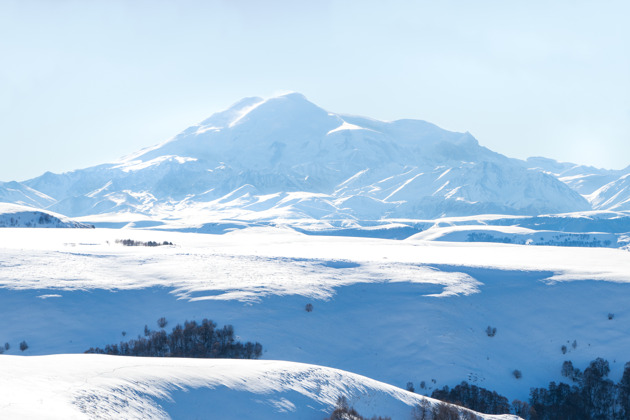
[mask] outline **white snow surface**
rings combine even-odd
[[[591,204],[594,210],[608,210],[617,211],[630,210],[630,188],[628,188],[630,181],[630,166],[620,170],[608,170],[570,163],[566,163],[544,158],[529,158],[524,164],[527,168],[543,171],[557,177],[561,181],[584,196]]]
[[[156,166],[161,164],[165,162],[173,162],[181,164],[188,162],[193,162],[198,160],[194,158],[175,156],[161,156],[148,161],[136,160],[127,160],[114,168],[120,168],[126,172],[136,171],[140,170],[145,169],[151,166]]]
[[[224,293],[198,297],[194,299],[235,299],[243,301],[257,300],[267,295],[299,295],[320,299],[331,298],[335,288],[360,283],[405,282],[441,285],[443,289],[439,296],[467,295],[478,292],[478,282],[470,276],[455,272],[444,272],[434,269],[429,265],[448,265],[510,270],[551,272],[547,280],[599,280],[630,282],[630,254],[621,250],[601,248],[532,247],[485,243],[449,243],[424,241],[423,234],[401,241],[379,239],[315,237],[299,234],[291,229],[265,228],[250,228],[221,235],[186,234],[157,231],[114,230],[109,229],[56,231],[5,229],[0,240],[0,285],[11,288],[76,289],[129,289],[159,286],[173,288],[184,298],[194,292],[219,291]],[[145,247],[125,247],[114,242],[129,236],[136,240],[172,241],[177,246]],[[340,270],[330,265],[331,261],[351,264],[349,268]]]
[[[464,242],[484,242],[507,243],[525,245],[539,245],[585,247],[606,247],[621,248],[629,244],[627,235],[621,234],[594,232],[575,233],[546,230],[537,230],[515,226],[469,225],[461,225],[442,227],[436,226],[411,236],[408,240],[418,240]]]
[[[615,211],[630,210],[630,171],[617,179],[603,186],[591,194],[586,197],[593,204],[594,208],[603,208]]]
[[[55,203],[55,199],[44,194],[21,183],[15,181],[6,183],[0,182],[0,202],[15,203],[13,204],[35,207],[46,207]]]
[[[0,231],[0,303],[5,315],[2,339],[12,346],[0,359],[4,375],[1,387],[15,389],[15,401],[44,410],[57,403],[66,411],[79,394],[85,404],[73,405],[75,410],[97,410],[104,417],[138,406],[162,416],[162,410],[176,418],[188,418],[182,407],[204,401],[230,403],[230,407],[268,407],[268,419],[286,412],[287,418],[312,418],[298,414],[309,406],[316,407],[312,419],[326,417],[310,397],[292,388],[296,374],[278,380],[289,388],[254,397],[263,403],[252,402],[249,376],[284,369],[284,362],[222,362],[232,374],[208,368],[216,361],[149,360],[72,355],[49,358],[10,358],[17,354],[32,356],[82,352],[91,347],[100,347],[142,334],[143,326],[165,316],[171,327],[186,320],[209,318],[220,324],[233,324],[240,340],[263,343],[263,361],[282,360],[341,369],[401,387],[412,380],[418,393],[429,395],[437,388],[465,381],[526,401],[530,388],[561,381],[560,367],[565,359],[582,369],[598,356],[611,361],[611,379],[618,381],[630,347],[625,321],[630,315],[630,253],[621,249],[533,246],[493,243],[458,243],[421,240],[417,237],[404,240],[304,235],[287,228],[249,227],[218,235],[138,229],[4,229]],[[382,398],[357,398],[357,409],[365,415],[391,415],[395,418],[407,418],[409,406],[391,393]],[[117,238],[174,243],[157,247],[127,247],[115,242]],[[339,372],[342,384],[330,380],[330,386],[352,391],[355,376]],[[236,380],[246,392],[224,394]],[[564,355],[559,348],[575,340],[580,344]],[[380,386],[361,380],[369,395]],[[484,332],[488,324],[499,330],[491,339]],[[168,402],[161,390],[173,390],[173,403]],[[30,348],[20,353],[18,343],[26,339]],[[524,376],[517,381],[510,372],[520,369]],[[314,375],[321,379],[332,371],[326,369]],[[317,372],[317,368],[299,365],[297,369]],[[307,302],[315,307],[310,313],[303,310]],[[188,393],[177,391],[180,387],[197,389]],[[88,392],[76,394],[77,387],[85,387]]]
[[[0,356],[0,390],[2,397],[0,408],[3,418],[36,419],[171,419],[170,410],[182,414],[182,408],[177,407],[178,397],[185,393],[198,394],[194,405],[183,408],[186,418],[243,418],[260,419],[293,418],[320,420],[333,410],[338,397],[344,396],[358,408],[364,410],[386,410],[393,418],[404,419],[410,415],[412,407],[422,401],[423,397],[365,377],[331,368],[282,361],[119,357],[102,355],[65,355],[23,357],[15,356]],[[496,416],[484,415],[488,419],[516,419],[511,415]]]
[[[195,300],[214,299],[236,299],[242,301],[258,301],[263,297],[271,295],[299,295],[317,299],[327,299],[333,295],[335,288],[360,283],[407,282],[439,285],[444,288],[437,296],[465,295],[478,292],[477,281],[465,274],[443,272],[418,264],[415,258],[403,257],[399,252],[410,247],[396,241],[387,245],[404,245],[391,249],[379,259],[374,258],[369,241],[355,243],[352,239],[332,244],[324,238],[311,238],[287,229],[251,228],[243,232],[235,232],[224,236],[100,229],[93,235],[46,235],[42,232],[32,234],[20,230],[6,229],[0,240],[0,286],[19,289],[34,288],[75,290],[94,289],[133,289],[159,286],[173,288],[178,295]],[[165,239],[178,245],[153,248],[141,247],[124,247],[116,243],[116,239],[125,239],[127,234],[147,241],[159,236],[162,243]],[[351,264],[349,268],[341,271],[334,266],[338,262]],[[343,251],[348,242],[352,244],[353,252]],[[321,247],[312,248],[311,243],[320,243]],[[181,273],[180,267],[188,267]],[[24,252],[26,246],[31,252]],[[195,293],[202,296],[191,297]],[[220,292],[207,294],[202,292]]]

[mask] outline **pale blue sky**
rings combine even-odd
[[[166,139],[245,96],[267,96],[296,90],[330,111],[363,115],[381,119],[418,118],[455,131],[469,131],[485,146],[512,157],[524,158],[535,155],[617,169],[630,165],[630,1],[610,1],[318,1],[281,0],[273,1],[46,0],[0,0],[0,181],[28,179],[47,171],[60,172],[107,162]]]

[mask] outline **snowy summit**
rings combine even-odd
[[[481,146],[471,134],[451,132],[421,120],[401,120],[386,122],[351,115],[331,113],[310,102],[301,94],[293,93],[268,99],[246,98],[159,145],[143,150],[117,162],[61,174],[48,173],[22,183],[28,199],[52,210],[71,216],[127,211],[145,214],[157,214],[166,209],[171,212],[197,206],[206,210],[219,211],[236,208],[261,220],[269,217],[368,220],[386,218],[429,218],[493,213],[530,215],[591,210],[591,206],[586,199],[552,174],[528,169],[524,162],[508,158]]]

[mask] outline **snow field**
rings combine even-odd
[[[401,387],[412,380],[418,392],[429,394],[437,387],[454,386],[464,379],[512,398],[526,399],[530,388],[561,380],[560,367],[564,359],[581,368],[598,356],[610,360],[613,380],[620,375],[630,342],[627,326],[630,272],[629,254],[622,250],[524,246],[497,244],[430,242],[413,239],[402,241],[362,238],[306,236],[287,229],[251,228],[222,235],[209,235],[125,229],[68,230],[4,229],[0,238],[0,303],[6,312],[0,343],[8,340],[13,346],[6,354],[39,355],[61,353],[80,353],[90,347],[109,345],[141,334],[145,324],[154,329],[157,318],[165,316],[172,326],[185,320],[209,318],[221,325],[231,323],[242,340],[262,342],[264,349],[263,359],[286,360],[338,368]],[[143,241],[171,241],[175,246],[125,247],[114,241],[127,238]],[[484,331],[488,325],[497,328],[496,337],[488,337]],[[25,339],[31,347],[22,354],[17,344]],[[517,381],[510,372],[520,369],[524,377]],[[303,309],[308,302],[315,306],[310,314]],[[569,352],[562,355],[561,345],[567,345]],[[579,345],[574,350],[570,345],[575,339]],[[614,320],[608,320],[607,313],[615,313]],[[428,388],[418,389],[422,380]]]
[[[346,395],[362,411],[386,410],[398,418],[406,418],[414,405],[423,400],[420,396],[358,375],[334,369],[283,361],[259,360],[134,358],[99,355],[64,355],[28,357],[6,356],[0,357],[0,364],[3,374],[0,380],[2,418],[37,419],[41,418],[56,419],[156,419],[177,418],[253,418],[260,419],[293,418],[320,420],[330,412],[339,396]],[[508,419],[514,416],[485,416],[485,418]],[[171,396],[181,397],[181,404]]]

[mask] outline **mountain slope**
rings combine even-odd
[[[560,162],[550,159],[537,157],[527,159],[525,166],[531,169],[540,170],[553,175],[577,192],[583,195],[591,204],[593,209],[598,210],[621,211],[630,210],[630,166],[621,170],[609,170],[568,163]]]
[[[587,197],[595,209],[608,209],[616,211],[630,210],[630,171],[617,179],[608,183],[592,193]]]
[[[11,181],[13,182],[0,183],[0,202],[13,203],[15,204],[43,208],[55,203],[56,200],[36,190],[16,181]]]
[[[0,227],[22,227],[55,228],[92,228],[93,226],[72,220],[62,215],[30,207],[0,202]]]
[[[206,211],[221,211],[252,206],[247,212],[255,218],[285,217],[289,218],[378,219],[385,217],[435,218],[440,216],[489,213],[530,214],[578,211],[591,209],[585,199],[552,176],[525,168],[518,162],[484,148],[468,133],[449,132],[427,122],[415,120],[384,122],[361,117],[326,112],[297,93],[268,99],[248,98],[186,130],[165,143],[143,150],[118,162],[57,175],[48,173],[23,184],[56,199],[49,209],[72,216],[124,211],[150,214],[199,207]],[[272,195],[286,196],[296,191],[309,196],[309,202],[261,199]],[[238,195],[235,203],[229,197]],[[248,193],[240,194],[244,186]]]

